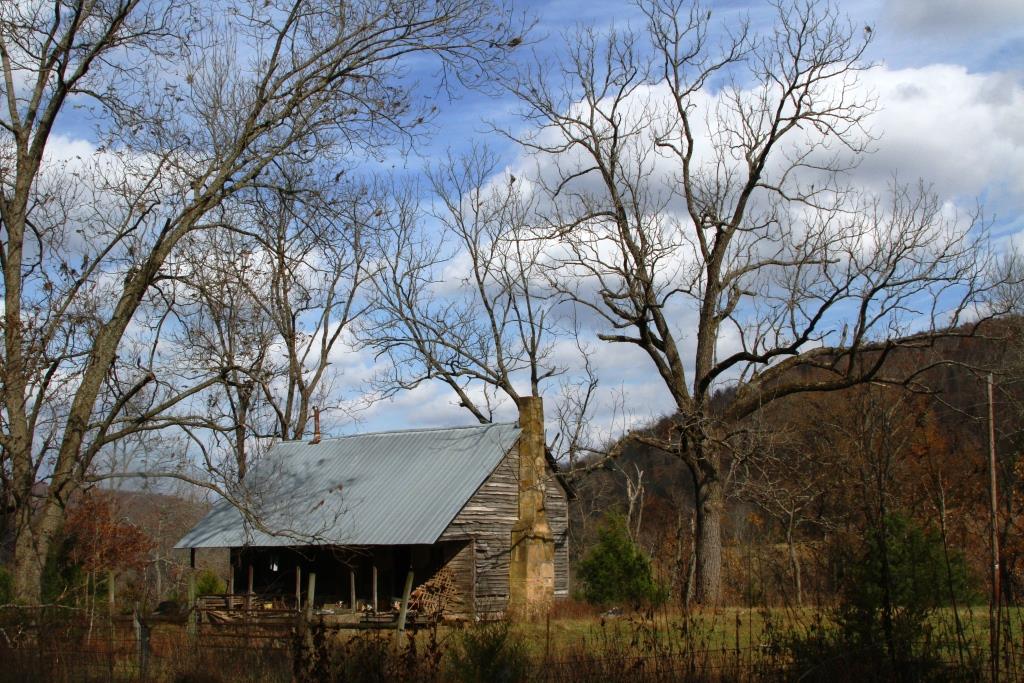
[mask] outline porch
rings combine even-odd
[[[360,615],[364,623],[387,622],[387,616],[398,613],[410,571],[412,580],[409,608],[422,619],[469,617],[474,613],[475,574],[473,540],[457,540],[425,545],[342,547],[337,546],[247,547],[230,549],[231,569],[227,596],[203,596],[198,602],[201,619],[215,620],[220,616],[234,619],[240,612],[265,617],[293,615],[300,612],[325,616]]]

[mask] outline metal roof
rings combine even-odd
[[[197,548],[255,546],[432,544],[518,440],[521,431],[516,424],[491,424],[471,427],[398,431],[325,439],[319,444],[293,441],[278,443],[247,475],[244,488],[237,496],[247,514],[227,500],[220,500],[202,520],[177,543],[176,548]]]

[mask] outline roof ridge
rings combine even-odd
[[[361,437],[378,436],[424,432],[451,431],[458,430],[482,429],[505,426],[519,427],[518,421],[511,421],[507,422],[496,422],[472,425],[462,425],[446,427],[427,427],[387,430],[375,432],[365,432],[338,436],[322,437],[321,441],[329,441]],[[286,439],[278,443],[311,443],[306,439]]]

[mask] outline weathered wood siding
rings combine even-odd
[[[553,534],[555,543],[555,598],[568,597],[570,590],[569,559],[568,504],[566,492],[550,470],[551,475],[546,483],[545,494],[545,506],[547,518]]]
[[[476,613],[483,616],[504,612],[507,607],[509,588],[509,564],[511,548],[511,531],[518,517],[519,465],[518,450],[513,448],[471,498],[440,537],[439,541],[470,539],[475,541],[463,553],[471,548],[475,559],[475,588],[473,600]],[[555,541],[555,597],[569,596],[570,586],[568,542],[568,505],[565,491],[552,474],[545,486],[545,508]]]
[[[474,539],[475,557],[475,606],[477,614],[482,615],[504,612],[507,607],[509,588],[509,564],[511,547],[511,530],[518,517],[518,448],[513,448],[452,521],[439,540]]]
[[[446,606],[445,610],[448,614],[471,617],[475,612],[475,598],[474,594],[475,572],[474,540],[453,542],[445,545],[446,567],[453,571],[457,592],[455,599]]]

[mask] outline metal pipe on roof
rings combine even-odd
[[[310,444],[319,444],[321,441],[320,414],[320,407],[314,407],[314,436]]]

